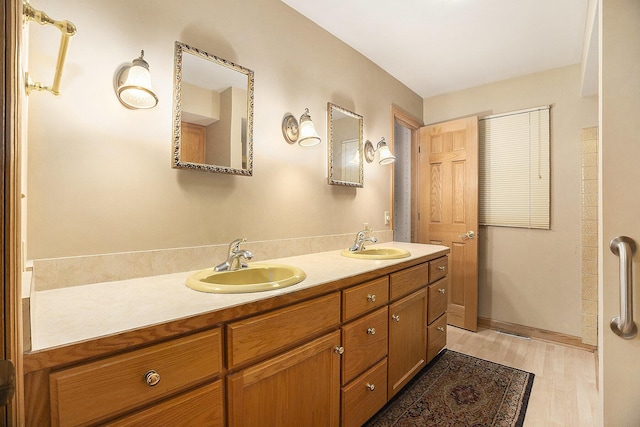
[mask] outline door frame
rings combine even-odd
[[[10,425],[24,425],[24,419],[22,352],[23,352],[22,337],[21,280],[22,275],[21,234],[21,151],[20,139],[22,85],[19,76],[19,55],[21,35],[22,2],[14,0],[4,0],[1,9],[3,31],[2,40],[2,56],[4,67],[2,71],[3,124],[2,141],[2,185],[0,191],[3,207],[1,234],[2,238],[2,261],[0,265],[3,281],[1,296],[3,308],[3,317],[0,321],[3,333],[2,346],[3,358],[13,361],[16,370],[15,393],[5,412],[3,421]]]
[[[423,125],[423,123],[406,111],[392,103],[391,108],[391,139],[390,148],[394,153],[395,139],[396,141],[395,128],[396,122],[409,129],[411,133],[411,225],[411,242],[417,242],[418,232],[417,224],[418,212],[418,203],[417,203],[419,191],[417,170],[418,168],[418,162],[419,130]],[[395,163],[392,164],[391,185],[391,212],[390,229],[394,230],[395,206],[394,182],[395,168]]]

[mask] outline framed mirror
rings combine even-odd
[[[193,169],[221,173],[251,176],[253,168],[253,116],[254,94],[254,73],[249,69],[180,42],[175,41],[174,60],[175,64],[173,134],[173,152],[172,167],[177,168]]]
[[[363,117],[329,102],[327,106],[328,123],[328,184],[333,185],[339,185],[363,188]]]

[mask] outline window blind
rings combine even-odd
[[[480,141],[479,160],[479,224],[542,229],[550,229],[550,219],[549,106],[485,117],[479,121],[479,137]]]

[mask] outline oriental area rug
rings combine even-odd
[[[507,427],[522,426],[534,378],[534,374],[449,350],[445,350],[441,353],[381,410],[364,425],[368,427],[451,426],[479,427],[484,426]]]

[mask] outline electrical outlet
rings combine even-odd
[[[385,225],[389,225],[390,223],[390,212],[388,211],[384,211],[384,223]]]

